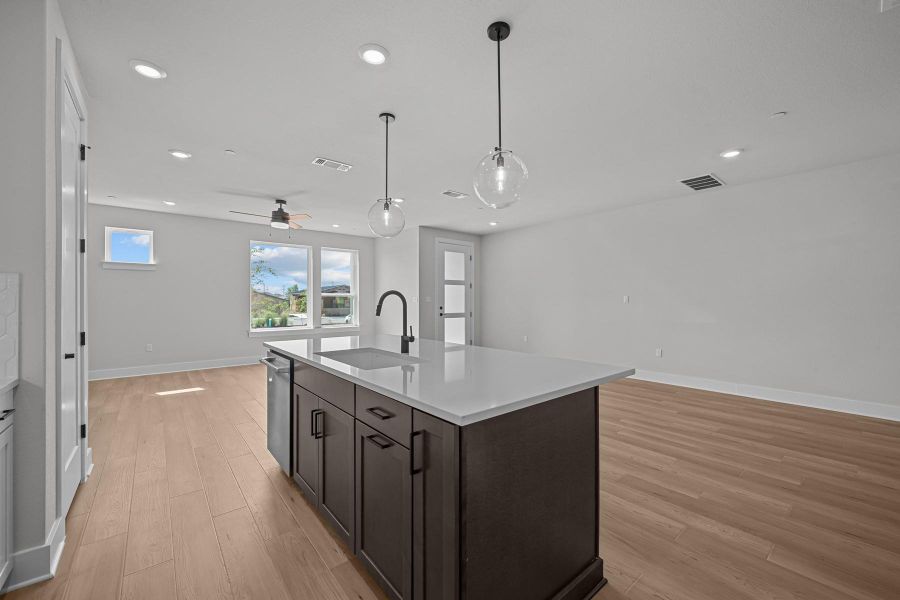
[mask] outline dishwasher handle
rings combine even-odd
[[[282,366],[275,365],[276,357],[268,357],[266,358],[261,358],[259,363],[265,364],[269,368],[273,369],[277,373],[285,373],[290,372],[291,368],[290,363],[289,364]]]

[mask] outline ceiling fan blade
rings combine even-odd
[[[224,194],[233,196],[255,198],[270,200],[274,200],[275,196],[249,190],[229,189],[221,189],[217,192]]]
[[[270,215],[262,215],[231,210],[227,212],[237,214],[251,216],[268,219],[272,219]]]
[[[306,190],[298,190],[292,191],[282,194],[273,194],[255,191],[254,190],[232,189],[226,189],[228,188],[216,190],[220,193],[227,195],[242,197],[255,198],[273,201],[280,199],[285,199],[294,196],[306,194]]]
[[[306,213],[296,213],[292,214],[289,214],[289,218],[292,220],[296,219],[303,220],[311,219],[312,218],[310,214]]]
[[[293,230],[302,229],[302,226],[298,224],[291,222],[289,222],[289,225],[290,229],[295,229]]]

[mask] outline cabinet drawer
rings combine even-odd
[[[294,360],[294,383],[304,388],[350,414],[354,414],[354,384],[350,382],[311,366],[298,360]]]
[[[412,430],[412,409],[407,405],[363,387],[357,386],[356,418],[391,438],[402,445],[408,447],[410,434]]]

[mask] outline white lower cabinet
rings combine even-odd
[[[12,488],[13,450],[12,444],[13,434],[12,412],[6,414],[0,413],[0,589],[5,583],[11,570],[12,536],[12,502],[13,492]]]

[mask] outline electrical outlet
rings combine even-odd
[[[630,296],[628,295],[624,295],[623,298],[623,304],[629,304],[630,300]]]
[[[529,336],[525,335],[523,337],[523,342],[526,343],[528,342],[528,337]]]
[[[663,356],[663,352],[662,348],[656,348],[656,349],[655,353],[656,357],[660,358]]]
[[[152,352],[153,350],[153,345],[151,344],[146,344],[145,349],[146,352]]]

